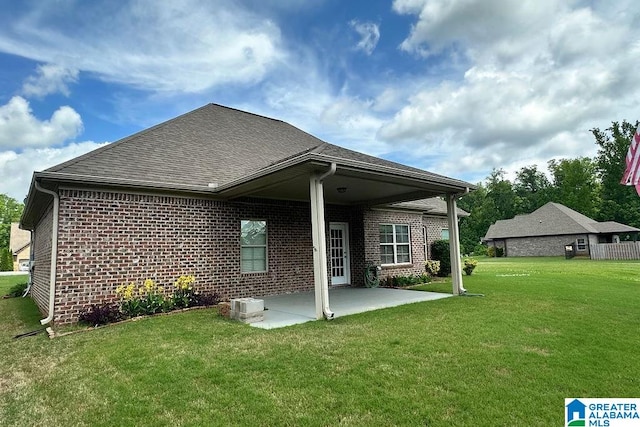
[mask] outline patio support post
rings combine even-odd
[[[335,314],[329,310],[327,259],[326,238],[325,228],[324,205],[323,179],[335,172],[336,166],[333,162],[330,170],[321,176],[315,175],[310,176],[310,199],[314,269],[314,276],[316,319],[326,318],[331,320]]]
[[[447,206],[447,215],[449,231],[450,258],[451,264],[451,271],[453,290],[453,295],[459,295],[466,292],[466,290],[463,285],[460,248],[458,223],[456,197],[459,195],[453,194],[447,194],[446,198]]]

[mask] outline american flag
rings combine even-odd
[[[626,168],[620,183],[624,185],[635,186],[637,192],[640,196],[640,125],[631,140],[628,152],[625,160],[626,164]]]

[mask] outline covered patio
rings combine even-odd
[[[441,299],[454,296],[451,294],[384,288],[334,287],[329,289],[329,294],[334,317],[340,317],[385,308],[414,303]],[[264,320],[249,324],[255,327],[265,329],[271,329],[309,322],[317,319],[315,305],[315,296],[314,291],[264,297]]]

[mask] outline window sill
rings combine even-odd
[[[412,267],[415,265],[412,263],[399,263],[397,264],[382,264],[381,267],[383,269],[392,269],[405,268]]]

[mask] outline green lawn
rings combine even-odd
[[[472,277],[464,276],[466,289],[486,297],[456,297],[268,331],[218,318],[213,310],[202,310],[157,317],[50,340],[43,334],[16,340],[12,336],[38,328],[40,315],[28,299],[0,300],[0,425],[123,426],[281,425],[436,426],[550,426],[564,423],[564,397],[637,397],[640,386],[640,359],[638,335],[640,328],[640,262],[539,259],[482,259]],[[0,294],[4,294],[12,284],[1,278]],[[451,284],[428,285],[438,290],[449,289]]]

